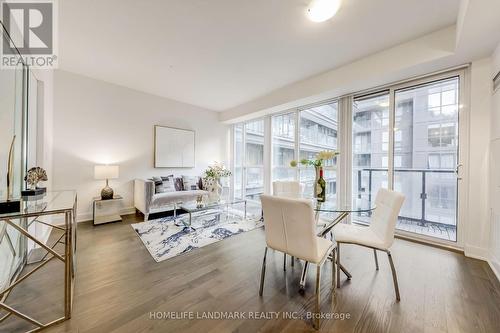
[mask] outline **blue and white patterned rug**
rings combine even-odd
[[[160,262],[167,259],[180,255],[238,234],[252,230],[263,225],[261,221],[254,219],[244,219],[239,212],[232,212],[226,217],[225,212],[208,211],[200,216],[193,217],[193,226],[197,229],[194,231],[189,231],[185,229],[183,225],[176,226],[172,217],[167,217],[131,225],[134,229],[156,262]],[[178,218],[178,223],[180,218],[184,219],[188,216],[183,216]]]

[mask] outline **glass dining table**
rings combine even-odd
[[[328,198],[323,203],[316,198],[302,194],[292,193],[279,193],[279,196],[289,198],[304,199],[311,200],[314,209],[319,231],[317,235],[320,237],[327,237],[335,226],[344,220],[351,214],[360,214],[365,213],[367,214],[376,209],[376,207],[372,202],[371,206],[367,204],[363,205],[350,204],[342,205],[337,202],[336,198]],[[307,273],[309,262],[305,262],[302,271],[300,283],[300,289],[304,290],[306,281]],[[349,280],[353,276],[346,270],[344,266],[338,263],[341,270],[346,275]],[[323,217],[320,219],[321,214],[326,215],[336,214],[335,216]]]

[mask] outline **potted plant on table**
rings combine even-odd
[[[205,170],[205,174],[203,180],[204,189],[206,189],[209,193],[209,198],[216,201],[220,200],[223,188],[222,189],[221,179],[228,177],[232,175],[231,171],[225,167],[222,163],[215,162],[214,164],[210,166]]]
[[[300,164],[307,166],[311,166],[315,168],[315,180],[313,188],[314,188],[314,197],[317,197],[319,194],[316,184],[317,184],[321,174],[324,167],[325,162],[330,161],[340,154],[338,151],[331,150],[324,150],[326,151],[321,151],[316,154],[315,159],[304,159],[300,160]],[[298,162],[293,159],[290,163],[290,167],[298,167]]]

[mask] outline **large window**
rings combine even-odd
[[[337,100],[300,108],[234,126],[234,147],[243,151],[234,153],[234,168],[235,174],[234,195],[256,200],[261,193],[270,193],[271,183],[278,180],[299,180],[305,187],[305,193],[312,195],[315,177],[315,168],[301,165],[290,167],[291,160],[314,159],[317,153],[324,150],[340,150],[339,164],[336,159],[325,165],[324,172],[329,200],[364,208],[373,207],[379,189],[387,187],[405,194],[405,201],[399,216],[397,227],[401,233],[425,239],[422,235],[457,242],[458,206],[461,199],[457,178],[457,169],[460,164],[459,147],[459,134],[465,130],[459,119],[460,81],[464,74],[462,70],[449,73],[390,86],[374,93],[343,97]],[[371,213],[350,214],[353,222],[368,224],[371,219]],[[351,168],[338,170],[337,165]]]
[[[259,198],[260,195],[264,193],[264,121],[263,119],[250,122],[245,124],[245,168],[244,166],[245,174],[245,192],[246,198],[255,200]]]
[[[378,189],[382,187],[388,188],[388,176],[389,114],[389,93],[383,93],[376,95],[363,97],[354,99],[352,114],[352,140],[353,144],[352,151],[352,199],[353,205],[361,207],[370,207],[373,203]],[[369,214],[355,214],[352,219],[357,222],[366,223],[370,223]]]
[[[300,111],[300,125],[299,130],[300,134],[299,159],[314,159],[317,153],[324,150],[338,150],[338,103],[337,101],[326,104],[317,106]],[[327,195],[336,199],[337,189],[337,173],[336,171],[337,163],[336,159],[325,165],[324,177],[327,184]],[[306,193],[313,193],[313,188],[315,177],[315,170],[311,167],[301,167],[300,172],[300,180],[305,186]]]
[[[290,167],[290,162],[295,159],[296,117],[296,112],[289,113],[275,116],[272,117],[272,181],[283,180],[296,180],[296,168]]]
[[[234,147],[233,158],[234,168],[233,183],[234,197],[239,199],[243,199],[243,181],[244,159],[244,124],[236,124],[233,129]]]

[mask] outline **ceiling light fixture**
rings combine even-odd
[[[310,4],[307,9],[307,15],[310,20],[314,22],[323,22],[331,18],[336,14],[339,9],[341,4],[341,0],[312,0]]]

